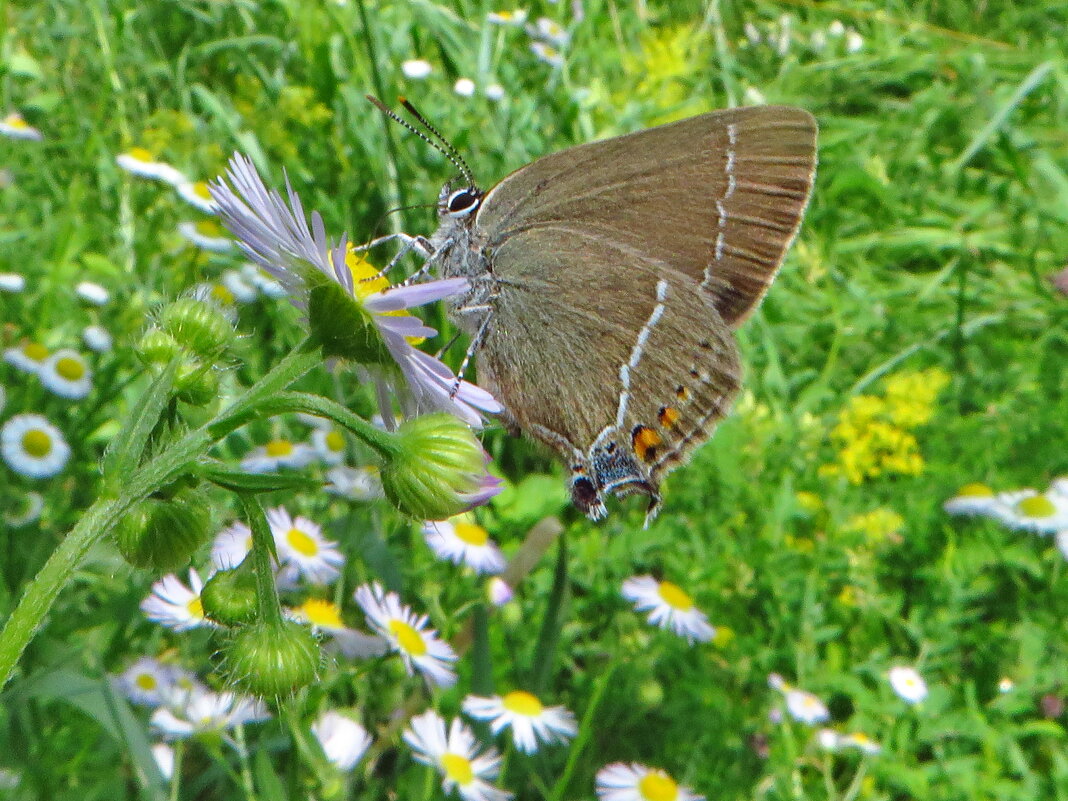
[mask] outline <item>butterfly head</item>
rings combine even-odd
[[[474,213],[480,204],[484,194],[480,189],[472,185],[454,189],[451,181],[443,187],[439,195],[438,206],[439,220],[444,223],[449,220],[459,220],[468,217]]]

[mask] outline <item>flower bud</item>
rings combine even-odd
[[[160,327],[180,344],[200,356],[207,357],[219,354],[232,342],[234,335],[233,325],[223,312],[210,303],[198,299],[186,297],[177,299],[163,309],[159,318]]]
[[[147,364],[166,364],[179,355],[182,350],[181,346],[174,337],[158,328],[152,327],[142,337],[136,348],[139,357]]]
[[[124,517],[115,530],[117,544],[125,559],[134,566],[164,571],[173,571],[187,564],[196,550],[209,538],[211,531],[211,516],[208,508],[198,494],[186,493],[167,499],[148,498],[135,505]]]
[[[242,689],[260,697],[285,697],[315,681],[320,661],[320,649],[315,636],[309,628],[288,620],[253,623],[238,630],[229,644],[226,654],[226,662],[230,678]]]
[[[195,360],[188,360],[181,363],[176,371],[174,384],[176,396],[181,400],[195,406],[204,406],[217,398],[219,393],[219,381],[217,373],[210,364],[205,364]]]
[[[211,619],[223,625],[233,626],[251,623],[256,617],[257,603],[256,576],[249,558],[235,568],[216,572],[205,584],[201,593],[201,599],[205,614]]]
[[[445,413],[434,413],[406,420],[396,433],[399,450],[381,469],[381,482],[386,496],[402,512],[414,518],[425,520],[444,520],[485,502],[500,490],[500,481],[485,471],[486,455],[470,428],[455,416]]]

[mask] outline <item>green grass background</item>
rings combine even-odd
[[[96,365],[98,392],[80,406],[43,400],[7,367],[8,409],[45,408],[69,435],[86,480],[55,479],[38,528],[4,531],[2,611],[95,494],[93,465],[141,380],[129,347],[156,305],[233,263],[183,246],[174,225],[192,214],[160,186],[122,174],[113,157],[127,146],[146,143],[193,176],[214,177],[234,149],[250,153],[279,186],[282,168],[331,230],[360,240],[387,229],[382,213],[394,206],[433,201],[452,170],[440,156],[383,119],[362,97],[406,94],[448,135],[486,185],[542,153],[752,99],[807,107],[820,120],[820,164],[813,199],[799,240],[762,308],[740,334],[751,396],[667,488],[666,512],[646,531],[638,505],[624,504],[597,528],[566,512],[569,577],[546,698],[588,716],[580,745],[509,763],[505,784],[525,798],[590,799],[596,769],[617,759],[661,766],[709,799],[1048,799],[1068,797],[1065,715],[1048,703],[1065,697],[1068,605],[1064,561],[1049,540],[944,516],[940,504],[965,482],[1039,487],[1068,470],[1068,301],[1045,282],[1068,258],[1068,72],[1065,61],[1068,6],[1034,2],[694,2],[586,0],[581,22],[567,2],[527,6],[565,24],[572,35],[561,70],[535,60],[523,31],[485,25],[486,2],[175,2],[7,0],[0,2],[0,109],[18,109],[47,136],[42,144],[0,140],[0,160],[13,179],[0,193],[0,269],[28,275],[28,293],[0,296],[0,345],[32,337],[54,346],[75,341],[79,327],[97,316],[118,336],[119,348]],[[154,577],[124,568],[110,549],[100,549],[69,588],[2,699],[0,764],[23,771],[16,798],[71,799],[163,798],[167,789],[139,779],[130,754],[145,735],[144,716],[103,690],[100,679],[138,655],[175,647],[189,666],[207,671],[214,645],[202,631],[174,637],[145,623],[136,607]],[[951,375],[930,423],[916,431],[926,466],[920,476],[884,476],[856,485],[818,472],[833,456],[828,434],[852,395],[879,392],[885,376],[932,367]],[[432,560],[409,524],[310,496],[290,501],[325,522],[350,555],[345,587],[375,575],[400,588],[448,634],[458,631],[480,591],[477,583]],[[252,756],[238,766],[231,752],[205,747],[188,750],[181,798],[322,798],[325,784],[294,753],[283,725],[249,731]],[[624,577],[652,570],[682,585],[731,637],[695,648],[644,625],[618,596]],[[519,593],[518,607],[490,622],[490,652],[497,688],[509,689],[528,678],[554,572],[548,556]],[[885,746],[878,757],[832,756],[816,750],[807,727],[768,721],[777,697],[765,684],[770,670],[822,696],[843,730],[862,730]],[[360,706],[372,725],[419,688],[395,673],[342,666],[302,699],[299,715],[342,703]],[[239,379],[256,375],[301,338],[297,313],[276,305],[242,310]],[[401,749],[386,747],[373,770],[359,770],[342,792],[353,798],[438,798],[441,788]],[[554,482],[525,485],[532,497],[560,484],[562,473],[534,448],[491,431],[487,443],[510,480],[551,472]],[[890,692],[884,672],[896,662],[918,665],[932,689],[927,703],[910,709]],[[851,517],[883,506],[902,516],[897,536],[866,538],[848,530]],[[745,22],[767,32],[786,13],[795,38],[786,53],[746,43]],[[508,552],[545,504],[489,517]],[[81,279],[100,281],[118,298],[104,313],[77,308],[71,289]],[[818,51],[809,38],[836,19],[864,36],[855,54],[834,36]],[[323,373],[308,384],[362,408],[353,381]],[[500,102],[452,93],[461,76],[507,89]],[[400,62],[425,57],[436,69],[425,82],[404,79]],[[412,234],[432,231],[432,210],[412,210],[398,218]],[[229,446],[237,456],[268,429],[262,424]],[[806,512],[795,493],[815,493],[823,510]],[[462,692],[441,696],[438,708],[454,714]],[[1017,683],[1010,695],[996,691],[1002,676]],[[7,472],[8,491],[28,486]]]

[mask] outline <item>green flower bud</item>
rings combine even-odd
[[[193,298],[180,298],[164,308],[159,317],[159,324],[164,331],[172,335],[177,342],[200,356],[209,357],[219,354],[232,342],[234,335],[233,324],[222,311],[210,303]]]
[[[149,498],[138,503],[126,514],[115,530],[116,542],[125,559],[134,566],[163,571],[173,571],[187,564],[196,550],[211,536],[211,517],[208,507],[198,494],[189,493],[166,499]]]
[[[176,396],[181,400],[195,406],[204,406],[216,399],[219,393],[219,381],[217,373],[211,365],[194,360],[189,360],[180,364],[176,372],[174,384]]]
[[[257,606],[256,575],[251,565],[251,559],[247,559],[236,568],[217,572],[206,582],[201,593],[201,599],[204,611],[207,617],[223,625],[234,626],[251,623],[256,618]]]
[[[500,481],[486,472],[486,454],[469,427],[455,416],[445,413],[437,413],[406,420],[396,433],[399,450],[381,469],[381,482],[386,496],[402,512],[419,520],[443,520],[483,503],[499,491]]]
[[[238,630],[229,644],[225,657],[230,679],[243,690],[262,697],[285,697],[315,681],[320,663],[320,649],[315,636],[309,628],[288,620],[254,623]]]
[[[166,364],[179,355],[182,350],[181,346],[174,337],[158,328],[154,327],[147,331],[142,337],[136,348],[138,355],[145,364]]]

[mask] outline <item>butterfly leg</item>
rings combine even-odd
[[[352,247],[354,252],[363,252],[395,240],[401,240],[401,247],[385,266],[374,275],[364,281],[373,281],[383,277],[391,271],[406,254],[414,250],[426,260],[423,266],[415,275],[419,275],[425,272],[427,262],[435,256],[435,252],[426,237],[420,236],[411,236],[402,232],[398,232],[377,238],[361,245]],[[414,275],[406,280],[411,281]]]
[[[494,317],[493,312],[493,307],[487,304],[480,304],[476,306],[462,307],[455,310],[456,314],[484,312],[485,315],[469,344],[458,371],[457,376],[450,394],[450,398],[454,397],[459,390],[461,383],[472,358],[484,340],[490,324]]]

